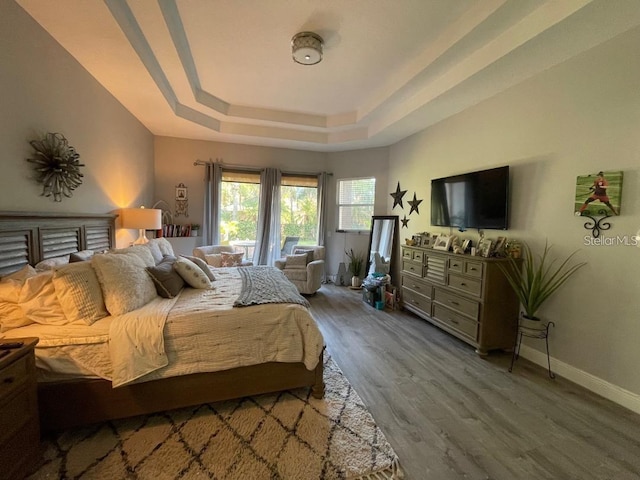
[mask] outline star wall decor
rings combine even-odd
[[[410,214],[415,211],[418,215],[419,214],[418,205],[423,201],[422,199],[418,200],[417,200],[415,191],[414,193],[413,200],[409,200],[408,203],[411,207],[409,214]]]
[[[409,220],[406,216],[405,214],[404,217],[400,220],[402,224],[401,227],[404,228],[408,228],[408,224]]]
[[[402,199],[405,194],[406,194],[407,190],[402,190],[401,191],[399,182],[398,181],[396,191],[389,194],[393,197],[394,201],[392,209],[396,207],[396,205],[399,205],[401,209],[404,209]]]

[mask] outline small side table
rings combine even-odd
[[[516,339],[510,366],[508,371],[512,372],[515,361],[519,358],[520,348],[522,342],[522,338],[525,337],[545,340],[549,377],[554,380],[555,374],[551,371],[550,360],[549,345],[548,340],[550,327],[555,327],[555,323],[551,321],[546,323],[540,323],[540,325],[535,327],[526,326],[519,322]]]

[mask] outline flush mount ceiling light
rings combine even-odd
[[[323,39],[318,35],[312,32],[300,32],[293,36],[291,43],[293,60],[298,63],[304,65],[313,65],[318,63],[322,60],[323,48]]]

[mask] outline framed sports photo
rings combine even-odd
[[[598,171],[600,172],[577,176],[574,208],[574,214],[577,216],[591,216],[595,217],[602,216],[620,215],[621,209],[622,186],[623,182],[623,171]]]

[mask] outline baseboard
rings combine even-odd
[[[634,393],[610,383],[561,361],[551,357],[551,366],[553,372],[597,394],[635,412],[640,414],[640,395]],[[547,369],[547,359],[546,354],[525,345],[521,345],[520,355],[530,361]]]

